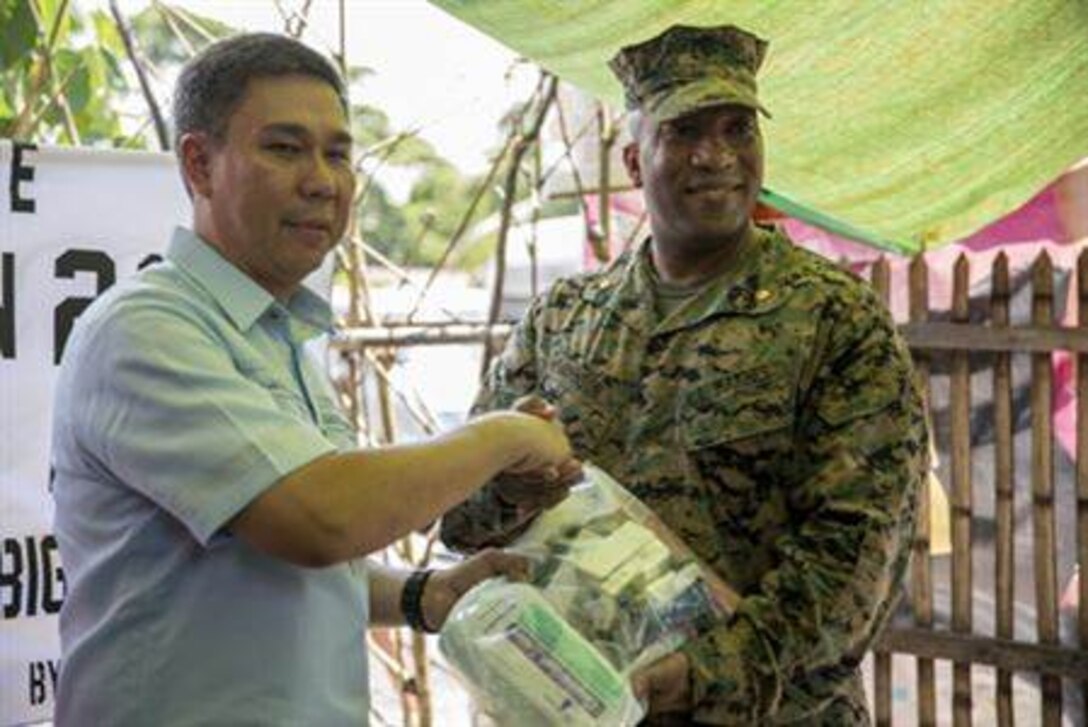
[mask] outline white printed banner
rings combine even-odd
[[[97,294],[163,252],[173,226],[188,221],[189,205],[171,154],[37,147],[0,139],[0,725],[50,719],[59,658],[56,616],[65,593],[64,575],[51,529],[52,501],[49,492],[49,446],[52,397],[56,366],[74,321]]]

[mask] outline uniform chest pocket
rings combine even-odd
[[[678,409],[680,442],[686,456],[700,478],[714,489],[732,491],[750,490],[773,476],[793,455],[794,396],[791,387],[776,372],[760,369],[752,369],[719,376],[686,389],[681,396]]]
[[[617,420],[624,418],[626,409],[623,389],[603,374],[587,370],[568,360],[564,360],[548,367],[541,386],[543,396],[556,405],[560,419],[577,451],[584,455],[595,451],[598,446],[609,439],[615,428]]]

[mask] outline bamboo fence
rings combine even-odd
[[[953,662],[951,724],[981,724],[974,709],[979,687],[972,687],[971,672],[985,667],[996,671],[997,725],[1015,724],[1013,673],[1039,677],[1041,713],[1027,724],[1062,725],[1063,683],[1081,688],[1081,715],[1088,712],[1088,578],[1079,578],[1078,645],[1060,643],[1057,562],[1056,487],[1075,488],[1077,561],[1080,574],[1088,573],[1088,347],[1088,250],[1079,255],[1075,277],[1078,323],[1075,327],[1057,326],[1054,320],[1054,268],[1045,251],[1034,262],[1031,273],[1031,321],[1025,325],[1011,325],[1008,259],[1003,252],[993,261],[988,320],[972,322],[968,315],[968,259],[963,255],[955,262],[950,322],[930,322],[926,259],[916,257],[909,272],[909,322],[901,328],[914,354],[917,372],[929,396],[930,369],[938,358],[945,358],[950,372],[948,451],[951,455],[952,591],[951,629],[934,627],[933,574],[929,527],[931,498],[924,492],[908,585],[914,626],[887,628],[874,649],[874,710],[878,725],[892,724],[892,653],[916,657],[917,724],[932,725],[950,722],[937,711],[935,659]],[[1015,582],[1014,551],[1024,545],[1014,537],[1015,485],[1013,431],[1013,385],[1010,367],[1014,356],[1030,356],[1031,500],[1031,536],[1037,639],[1029,640],[1014,637]],[[1077,407],[1075,481],[1055,482],[1053,412],[1054,388],[1052,354],[1063,350],[1075,355]],[[972,547],[975,500],[986,487],[994,491],[994,635],[981,634],[972,624],[977,551]],[[994,481],[972,481],[971,410],[971,361],[981,359],[992,367],[994,446]],[[882,261],[873,268],[873,286],[887,294],[887,263]]]

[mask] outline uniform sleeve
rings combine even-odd
[[[755,589],[745,594],[731,620],[688,644],[696,719],[715,724],[753,724],[800,715],[820,707],[853,672],[890,610],[909,555],[919,488],[926,471],[927,439],[923,409],[908,354],[884,308],[875,298],[828,315],[824,351],[816,352],[810,384],[801,395],[797,450],[788,495],[795,525],[774,544],[778,566],[766,574]],[[788,695],[791,714],[778,714],[778,704]]]
[[[504,503],[497,495],[495,484],[491,482],[476,492],[465,501],[444,515],[441,522],[440,536],[446,547],[463,552],[474,552],[485,547],[504,544],[521,532],[530,524],[536,513]],[[472,415],[508,408],[520,397],[535,392],[537,387],[536,342],[535,325],[542,303],[538,300],[518,325],[509,339],[501,356],[496,360],[485,378],[471,410]]]
[[[81,373],[80,401],[69,402],[81,445],[95,455],[114,476],[170,513],[203,545],[251,501],[285,475],[336,448],[320,431],[279,404],[277,398],[292,395],[287,390],[271,390],[256,380],[255,372],[244,372],[216,336],[198,317],[149,301],[124,302],[97,330],[73,365],[87,364],[88,373]]]

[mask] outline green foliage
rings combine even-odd
[[[27,56],[37,43],[37,24],[28,2],[16,0],[1,0],[0,5],[0,70],[4,71],[5,75]]]
[[[0,0],[0,137],[13,137],[42,143],[145,148],[154,143],[146,120],[136,133],[125,137],[126,109],[150,120],[150,113],[141,109],[141,92],[116,19],[106,9],[82,13],[77,0]],[[415,132],[395,129],[383,109],[359,103],[352,108],[353,134],[363,159],[360,185],[365,191],[358,206],[358,227],[367,242],[403,265],[428,265],[440,260],[478,194],[482,179],[465,176]],[[225,24],[195,14],[179,6],[153,1],[147,8],[125,20],[139,56],[153,79],[164,77],[209,42],[236,32]],[[459,244],[450,264],[474,268],[488,258],[494,248],[495,234],[474,237],[470,232]],[[353,98],[367,99],[366,82],[375,72],[368,67],[352,67],[346,72]],[[498,195],[491,189],[484,191],[468,228],[498,211]],[[409,191],[403,204],[393,200],[389,190],[396,181],[406,181]],[[524,110],[515,107],[499,129],[506,132]],[[165,107],[166,91],[157,89],[160,107]]]
[[[408,264],[414,262],[404,254],[401,242],[409,237],[409,229],[408,220],[402,209],[389,200],[388,192],[379,184],[371,183],[357,209],[357,225],[364,239],[387,256],[399,263]]]
[[[52,42],[52,47],[61,47],[67,42],[74,20],[77,27],[81,24],[78,16],[68,11],[69,3],[65,0],[36,0],[40,29],[48,33],[47,41]]]
[[[95,10],[85,15],[73,0],[0,0],[0,137],[19,138],[37,142],[110,146],[147,147],[146,133],[124,138],[122,109],[137,107],[135,100],[139,91],[116,20],[105,10]],[[177,65],[189,56],[190,51],[232,31],[228,26],[157,2],[129,20],[137,47],[152,66]]]
[[[433,152],[418,162],[404,164],[402,168],[415,175],[406,202],[398,206],[390,204],[387,196],[380,186],[371,188],[359,211],[360,228],[368,242],[399,264],[421,266],[434,264],[442,258],[449,243],[461,226],[483,180],[466,176],[446,160]],[[479,254],[470,254],[479,245],[483,251],[493,249],[494,237],[489,240],[463,239],[451,261],[455,267],[474,267],[481,262]],[[473,215],[473,223],[497,211],[498,201],[494,191],[486,190]],[[417,139],[421,144],[430,149],[429,144]]]
[[[498,239],[497,232],[492,232],[481,236],[466,244],[454,261],[457,268],[470,271],[478,271],[489,261],[494,257]]]
[[[138,40],[141,50],[154,67],[180,66],[195,52],[217,39],[226,37],[236,32],[233,28],[214,19],[202,16],[187,10],[178,5],[157,2],[130,18],[131,31]]]
[[[353,134],[363,154],[366,174],[361,182],[365,188],[357,213],[359,229],[368,243],[399,264],[412,266],[431,265],[439,260],[470,206],[479,182],[466,177],[436,151],[430,143],[411,132],[398,132],[392,126],[386,113],[378,108],[364,104],[353,107]],[[412,178],[407,201],[399,205],[392,202],[383,182],[393,175]],[[372,73],[367,69],[354,69],[347,75],[357,80],[355,97],[366,98],[365,79]],[[489,193],[476,212],[475,219],[480,219],[494,208],[494,195]]]
[[[73,3],[62,0],[0,0],[0,24],[3,40],[0,53],[0,136],[27,139],[47,143],[113,144],[122,133],[117,99],[128,87],[120,67],[124,49],[111,20],[99,10],[91,14],[90,23]]]

